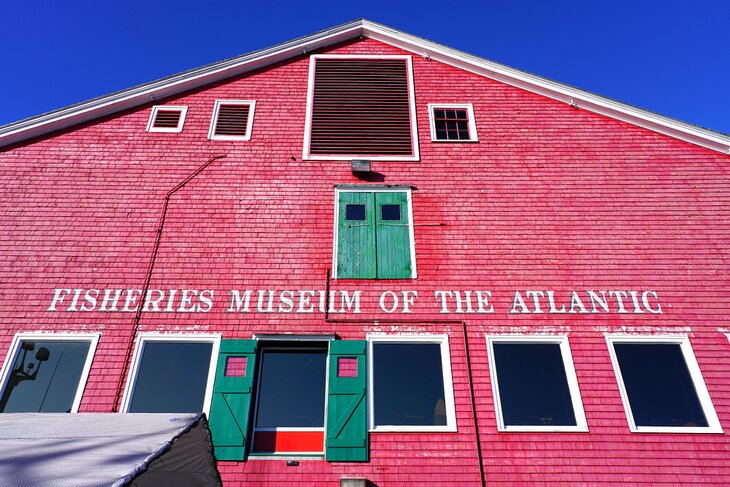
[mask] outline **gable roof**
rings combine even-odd
[[[314,50],[328,47],[358,37],[370,38],[434,60],[563,102],[572,106],[594,112],[726,154],[730,154],[730,136],[651,112],[466,53],[363,19],[360,19],[271,47],[228,59],[77,104],[32,117],[0,127],[0,147],[19,142],[134,107],[271,65]]]

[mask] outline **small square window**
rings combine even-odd
[[[429,337],[379,336],[370,338],[370,358],[372,366],[372,373],[370,378],[370,423],[372,431],[454,431],[456,427],[453,392],[448,347],[448,342],[445,337]]]
[[[401,221],[401,205],[386,204],[381,206],[381,220],[386,221]]]
[[[138,342],[123,409],[125,412],[168,413],[208,412],[214,379],[214,365],[217,358],[219,343],[219,337],[182,335],[178,336],[162,335],[141,335]],[[226,365],[227,371],[235,372]]]
[[[415,250],[413,246],[413,229],[410,216],[410,190],[380,190],[350,188],[336,190],[336,222],[334,254],[334,275],[338,278],[369,279],[400,279],[415,278]]]
[[[337,377],[358,377],[358,361],[357,357],[339,357],[337,361]]]
[[[80,335],[76,334],[50,335],[19,334],[15,338],[3,370],[2,379],[3,386],[0,402],[0,412],[77,412],[98,340],[98,335]]]
[[[525,336],[527,337],[489,337],[490,366],[495,403],[498,413],[498,426],[500,431],[587,431],[587,426],[567,338],[551,336],[545,337]]]
[[[346,220],[351,221],[364,221],[366,218],[366,210],[365,205],[361,204],[346,204]]]
[[[249,100],[216,100],[209,133],[209,140],[236,140],[243,141],[250,140],[255,107],[255,101]]]
[[[173,133],[182,131],[183,126],[185,119],[187,110],[187,106],[153,106],[147,128],[147,132],[169,132]]]
[[[428,104],[432,141],[447,142],[478,142],[473,110],[472,104]]]
[[[609,349],[618,381],[631,431],[638,432],[668,432],[675,433],[722,432],[718,419],[687,337],[667,337],[607,336]]]

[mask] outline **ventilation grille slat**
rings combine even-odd
[[[408,80],[408,67],[405,59],[316,59],[310,141],[310,155],[384,155],[409,156],[413,154],[413,147]]]
[[[156,129],[163,128],[168,128],[173,129],[178,127],[182,113],[182,110],[159,109],[161,110],[157,110],[155,118],[152,127]]]
[[[217,136],[236,136],[245,137],[247,133],[250,107],[248,104],[229,104],[231,105],[221,104],[219,108],[214,133]]]

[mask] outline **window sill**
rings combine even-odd
[[[480,141],[477,139],[431,139],[431,142],[436,143],[477,143]]]
[[[324,459],[324,453],[320,454],[314,454],[308,453],[304,454],[284,453],[280,454],[270,453],[249,453],[247,457],[248,460],[298,460],[296,461],[305,460],[318,460],[320,461]]]
[[[426,426],[380,426],[369,429],[369,433],[392,433],[396,432],[401,433],[454,433],[458,432],[457,426],[434,426],[430,427]]]
[[[647,433],[672,434],[724,434],[723,428],[707,427],[640,427],[630,428],[632,433],[640,433],[638,434]]]
[[[588,433],[589,431],[588,427],[582,426],[507,426],[498,428],[499,433],[521,433],[525,432],[538,433],[542,432],[545,433]]]

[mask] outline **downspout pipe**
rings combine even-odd
[[[142,292],[140,296],[140,303],[135,314],[132,328],[127,341],[127,347],[123,362],[123,368],[120,375],[113,405],[112,412],[119,412],[121,405],[121,399],[124,382],[129,370],[131,357],[134,347],[135,338],[138,334],[142,311],[146,303],[146,299],[158,253],[165,222],[170,199],[175,193],[197,176],[212,163],[217,160],[223,159],[227,155],[218,155],[210,158],[187,177],[168,192],[165,197],[148,265]]]
[[[377,319],[379,320],[357,318],[353,319],[333,319],[329,317],[329,299],[330,289],[331,271],[328,267],[326,271],[325,294],[325,302],[324,321],[331,324],[344,323],[386,323],[421,324],[461,324],[463,337],[471,405],[479,472],[481,487],[486,487],[486,483],[483,458],[480,437],[471,363],[469,353],[469,346],[467,329],[465,320],[446,319],[436,320],[400,319],[395,318]]]

